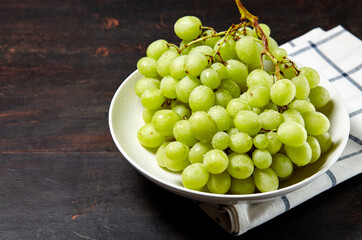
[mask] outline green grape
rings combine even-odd
[[[181,120],[177,122],[176,122],[173,127],[173,134],[176,140],[187,145],[187,146],[191,147],[198,142],[191,129],[191,127],[188,120]]]
[[[138,80],[135,85],[135,92],[138,97],[142,97],[141,96],[145,90],[153,88],[155,89],[159,89],[160,83],[161,82],[157,79],[153,78],[143,78],[139,80]]]
[[[212,149],[212,147],[210,143],[197,142],[190,150],[189,153],[189,161],[192,163],[203,163],[204,157],[206,153]]]
[[[202,84],[212,89],[218,88],[221,82],[221,79],[218,73],[214,70],[210,68],[205,68],[207,69],[203,70],[200,76],[200,81],[201,79]]]
[[[321,135],[328,131],[330,126],[330,123],[328,118],[322,113],[314,111],[310,111],[302,113],[303,118],[305,122],[305,128],[309,135]]]
[[[286,50],[282,48],[277,48],[272,52],[273,56],[277,59],[277,61],[281,62],[282,61],[286,58],[287,58],[287,54],[288,55]]]
[[[254,164],[251,158],[246,154],[234,153],[232,153],[228,155],[229,159],[229,164],[227,168],[228,173],[233,177],[237,179],[245,179],[251,176],[254,170]]]
[[[243,36],[245,37],[242,37],[236,42],[235,47],[236,53],[238,57],[241,61],[242,62],[248,66],[249,66],[249,69],[254,69],[259,67],[261,59],[260,56],[261,53],[256,42],[254,41],[252,37],[247,36]]]
[[[282,114],[274,110],[266,110],[260,114],[259,117],[261,121],[262,125],[262,129],[268,130],[272,130],[277,129],[282,122],[283,122],[283,118]]]
[[[296,99],[292,101],[288,106],[289,109],[293,109],[296,110],[302,114],[302,113],[310,111],[315,111],[315,108],[313,104],[306,100],[300,100]]]
[[[260,169],[264,169],[269,168],[272,162],[272,157],[270,153],[267,150],[263,149],[257,149],[253,152],[252,157],[252,159],[254,163],[255,167],[259,168]]]
[[[202,85],[195,88],[194,88],[189,97],[189,105],[192,111],[206,111],[208,110],[214,105],[215,101],[215,97],[214,93],[211,88]]]
[[[291,63],[281,63],[283,64],[279,64],[280,70],[287,79],[292,79],[297,76],[296,70],[295,69]]]
[[[237,128],[233,127],[227,130],[227,133],[230,137],[232,135],[240,132]]]
[[[256,34],[254,30],[255,29],[253,29],[249,27],[241,27],[243,28],[239,28],[237,32],[239,35],[240,36],[247,36],[245,35],[252,37],[257,38]]]
[[[152,118],[155,112],[156,112],[160,109],[151,110],[147,109],[146,107],[143,111],[143,112],[142,116],[145,123],[150,123],[152,122]]]
[[[173,111],[168,109],[164,109],[156,112],[153,116],[152,120],[152,124],[156,131],[162,135],[165,136],[173,136],[173,127],[175,123],[181,119],[179,115]]]
[[[256,187],[260,192],[267,192],[277,190],[279,185],[279,180],[277,174],[271,168],[261,169],[256,168],[254,171],[253,176]]]
[[[181,44],[180,42],[180,47],[179,47],[181,51],[182,56],[183,55],[185,55],[189,54],[190,51],[194,48],[198,46],[201,46],[201,43],[200,42],[192,43],[190,46],[190,42],[192,42],[192,40],[182,40]]]
[[[261,111],[270,110],[279,111],[278,107],[272,102],[270,101],[268,104],[261,108],[260,107]]]
[[[189,122],[191,126],[191,128],[196,138],[200,140],[202,142],[209,142],[211,141],[213,136],[218,130],[216,122],[213,119],[210,115],[205,112],[201,111],[198,111],[193,113],[189,119]]]
[[[267,36],[267,38],[269,49],[271,52],[274,52],[276,48],[277,49],[278,48],[278,44],[277,43],[273,38],[269,36],[268,38]]]
[[[330,99],[330,95],[327,89],[321,86],[316,86],[316,87],[310,90],[309,98],[311,102],[315,107],[319,108],[323,107],[328,103]]]
[[[146,89],[141,96],[141,102],[144,107],[151,110],[157,109],[161,107],[165,100],[164,96],[162,95],[161,91],[162,90],[150,88],[152,89]]]
[[[211,140],[212,145],[215,149],[224,150],[229,146],[229,142],[230,138],[229,135],[225,132],[218,132],[213,136],[212,141]]]
[[[191,49],[189,53],[190,55],[193,52],[197,51],[198,52],[208,57],[208,56],[212,56],[214,54],[214,50],[210,46],[202,45],[201,46],[197,46]]]
[[[245,91],[246,89],[246,79],[248,75],[248,68],[241,62],[237,60],[231,59],[226,62],[227,76],[227,78],[237,83],[241,90]]]
[[[157,164],[161,167],[165,167],[164,158],[165,154],[165,150],[166,146],[170,143],[169,142],[165,142],[157,149],[156,154],[156,160]]]
[[[172,61],[169,66],[169,72],[170,74],[173,78],[178,80],[184,78],[186,75],[185,68],[185,64],[186,56],[184,55],[180,56],[179,56],[172,60]]]
[[[267,148],[268,144],[268,139],[266,135],[264,134],[259,134],[254,137],[253,142],[254,146],[258,149],[263,149]]]
[[[204,187],[207,183],[209,178],[209,173],[204,166],[200,163],[195,163],[186,167],[183,171],[181,175],[181,179],[184,187],[185,187],[192,190],[199,190]]]
[[[168,75],[170,74],[169,67],[170,63],[176,58],[179,56],[179,55],[176,50],[172,49],[170,49],[161,55],[161,56],[157,61],[156,67],[157,69],[158,74],[163,77]]]
[[[208,171],[209,172],[213,174],[217,174],[221,173],[226,170],[227,166],[228,166],[229,162],[228,156],[226,155],[224,151],[217,149],[212,149],[205,154],[203,162],[204,165]]]
[[[216,42],[220,40],[221,38],[220,36],[216,36],[214,37],[210,37],[206,39],[203,41],[204,45],[205,45],[209,46],[213,48],[215,46]],[[207,30],[202,33],[201,37],[212,36],[213,36],[215,32],[212,30]]]
[[[307,138],[307,132],[302,125],[299,124],[293,121],[288,121],[283,123],[279,126],[279,127],[277,132],[279,140],[286,145],[294,147],[296,147],[300,146],[304,144]]]
[[[215,52],[217,51],[220,53],[215,56],[217,60],[217,61],[221,61],[221,58],[224,62],[225,62],[231,59],[235,58],[236,54],[235,49],[235,40],[230,35],[226,37],[226,41],[224,36],[218,41],[216,42],[214,46],[214,50]]]
[[[261,29],[267,38],[268,36],[269,38],[271,31],[268,25],[264,24],[265,23],[260,23],[259,25]],[[260,39],[261,37],[258,32],[257,32],[255,28],[254,29],[254,30],[257,36],[258,35]]]
[[[282,106],[289,104],[294,98],[296,93],[296,89],[295,86],[290,80],[286,79],[281,79],[274,83],[270,90],[270,97],[273,103],[277,105]]]
[[[142,57],[137,63],[137,68],[141,74],[147,77],[157,77],[158,75],[156,65],[156,60],[150,57]]]
[[[195,51],[186,56],[185,63],[185,71],[187,75],[195,77],[199,76],[204,69],[208,66],[208,58],[199,52]]]
[[[296,147],[292,147],[287,145],[285,145],[285,150],[287,155],[293,163],[294,163],[298,166],[304,166],[308,164],[311,160],[312,156],[312,151],[310,145],[306,142],[300,146]]]
[[[242,132],[238,132],[231,135],[230,136],[229,146],[232,151],[239,153],[245,153],[249,151],[252,147],[253,145],[253,141],[251,137],[246,133]]]
[[[138,130],[137,135],[138,140],[141,144],[142,145],[149,148],[154,148],[158,147],[163,144],[163,143],[165,140],[165,138],[154,129],[151,123],[147,123],[144,125]]]
[[[218,131],[225,131],[229,129],[233,125],[233,121],[228,111],[224,108],[220,106],[216,105],[209,109],[208,113],[214,120],[218,128]]]
[[[251,194],[255,192],[255,184],[253,179],[250,175],[250,177],[243,179],[232,178],[231,181],[230,192],[233,194]]]
[[[271,153],[269,154],[274,154],[278,152],[281,148],[282,146],[282,142],[279,140],[278,135],[277,133],[273,132],[267,132],[265,135],[267,136],[268,142],[268,146],[265,148]]]
[[[165,153],[164,159],[164,163],[166,168],[171,171],[176,172],[178,172],[184,170],[190,163],[187,159],[182,161],[173,161],[168,158]]]
[[[207,184],[207,186],[210,192],[213,193],[222,194],[226,193],[230,189],[231,183],[231,178],[228,172],[226,171],[219,174],[210,174]]]
[[[216,62],[214,63],[209,67],[218,73],[221,79],[221,80],[226,78],[228,73],[227,74],[227,70],[225,66],[225,65],[219,62]]]
[[[312,152],[312,157],[310,163],[312,163],[318,160],[321,154],[321,149],[318,141],[315,137],[311,136],[308,136],[307,138],[307,142],[311,148]]]
[[[233,98],[229,92],[225,89],[218,89],[215,93],[214,91],[215,97],[215,105],[219,105],[225,108],[226,108],[228,104]]]
[[[245,101],[239,98],[234,98],[227,104],[226,111],[234,118],[238,112],[242,111],[243,110],[250,110],[252,109],[249,104]]]
[[[332,144],[331,136],[330,136],[329,132],[324,132],[326,133],[317,136],[313,136],[316,138],[319,143],[321,149],[321,153],[325,153],[326,152],[331,148]]]
[[[284,154],[280,153],[277,153],[272,155],[272,163],[270,167],[274,170],[278,177],[282,179],[285,179],[292,175],[293,171],[293,165],[290,159]]]
[[[307,98],[310,92],[309,82],[305,76],[299,75],[301,76],[295,77],[292,80],[292,81],[295,86],[296,90],[296,93],[295,98],[298,99],[303,99]]]
[[[176,79],[169,75],[170,76],[163,77],[160,83],[160,89],[163,95],[168,98],[170,99],[174,99],[177,97],[176,92],[176,86],[178,82]]]
[[[187,119],[191,116],[191,112],[189,108],[184,105],[180,104],[178,105],[176,105],[171,108],[171,110],[175,112],[179,115],[181,119]]]
[[[312,68],[308,67],[303,67],[299,69],[300,71],[300,75],[305,76],[307,79],[309,83],[309,85],[311,89],[315,88],[319,84],[320,80],[320,77],[317,71]]]
[[[236,98],[240,96],[241,92],[240,87],[233,81],[229,79],[226,79],[222,80],[220,85],[219,88],[220,89],[225,89],[230,93],[233,98]]]
[[[176,92],[177,98],[181,101],[185,103],[188,103],[189,101],[189,97],[193,89],[202,84],[201,83],[196,77],[187,76],[180,80],[176,86]]]
[[[150,57],[156,60],[158,60],[161,56],[162,54],[168,50],[169,50],[169,46],[168,42],[162,39],[160,39],[151,43],[148,47],[146,51],[147,58],[148,57]]]
[[[254,108],[261,108],[268,104],[270,100],[269,89],[266,88],[262,86],[252,86],[247,90],[246,99],[249,105]]]
[[[252,111],[248,110],[241,110],[235,115],[234,122],[236,128],[241,132],[243,132],[249,134],[250,136],[254,136],[258,134],[261,129],[261,121],[258,115]]]
[[[189,153],[189,147],[185,144],[181,142],[177,141],[173,141],[175,142],[171,142],[166,146],[165,150],[165,154],[168,159],[172,161],[178,162],[182,161],[187,160]]]
[[[304,120],[302,116],[299,111],[298,111],[294,109],[289,109],[282,113],[283,118],[285,122],[288,121],[293,121],[298,123],[304,127],[305,125]]]
[[[180,39],[187,40],[192,40],[196,38],[202,33],[202,28],[201,30],[202,24],[200,20],[200,19],[194,16],[186,16],[179,18],[174,25],[174,29],[175,33]]]
[[[265,71],[261,69],[255,69],[247,76],[246,83],[248,88],[250,88],[254,86],[262,86],[268,88],[266,89],[270,89],[273,85],[273,80],[271,76]]]

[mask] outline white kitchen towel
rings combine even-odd
[[[320,28],[316,28],[305,34],[287,43],[280,46],[288,51],[289,56],[312,67],[329,80],[339,92],[345,102],[350,118],[351,125],[349,139],[346,148],[336,163],[324,174],[311,184],[307,185],[296,191],[270,201],[252,204],[218,205],[206,203],[198,203],[200,207],[222,227],[227,231],[235,235],[240,235],[253,228],[281,214],[340,183],[362,172],[362,68],[362,41],[341,26],[338,26],[326,32]]]

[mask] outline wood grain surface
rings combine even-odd
[[[162,0],[156,1],[118,0],[0,0],[0,239],[209,239],[236,239],[223,230],[190,200],[170,193],[150,182],[136,171],[117,150],[110,136],[107,116],[111,98],[120,84],[136,67],[137,60],[143,56],[149,43],[161,37],[175,43],[179,42],[173,32],[173,24],[180,17],[186,15],[197,15],[205,24],[221,31],[240,19],[234,1],[190,0]],[[362,239],[361,200],[361,176],[357,176],[312,199],[280,216],[242,235],[239,239]],[[340,24],[357,37],[362,38],[361,1],[315,1],[309,0],[287,1],[261,1],[244,0],[244,5],[272,28],[273,37],[281,44],[317,27],[327,30]]]

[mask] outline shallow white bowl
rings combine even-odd
[[[184,188],[181,182],[180,173],[175,173],[162,168],[157,165],[155,158],[155,152],[145,148],[140,145],[137,139],[137,131],[144,123],[142,119],[143,106],[134,91],[134,87],[138,79],[143,77],[138,71],[134,71],[121,85],[116,92],[112,100],[109,111],[109,125],[111,134],[116,145],[125,158],[142,174],[149,179],[160,186],[170,191],[185,197],[195,200],[219,204],[233,204],[239,202],[251,203],[268,200],[279,197],[296,190],[310,183],[327,171],[338,159],[346,145],[348,139],[350,127],[349,116],[342,99],[339,94],[331,84],[326,79],[321,76],[320,85],[328,89],[331,97],[330,103],[321,110],[329,117],[331,123],[330,134],[333,141],[333,146],[327,153],[323,154],[318,161],[305,167],[296,169],[291,178],[280,183],[280,187],[278,190],[265,193],[257,193],[244,195],[216,194],[191,190]]]

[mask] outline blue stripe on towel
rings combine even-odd
[[[327,170],[326,173],[330,179],[332,183],[332,187],[334,187],[337,183],[337,181],[333,173],[329,170]]]

